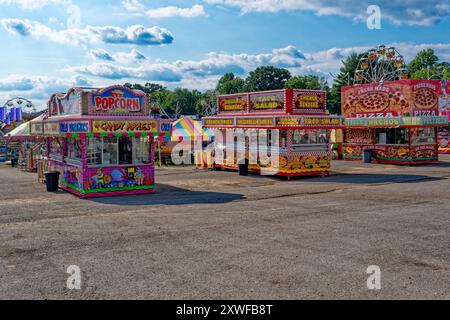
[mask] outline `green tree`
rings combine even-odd
[[[359,60],[363,57],[363,54],[358,54],[353,51],[346,59],[342,61],[343,66],[340,68],[340,72],[334,79],[333,85],[328,96],[328,104],[327,102],[329,112],[333,114],[341,114],[341,88],[344,86],[353,85],[355,72],[358,67]]]
[[[202,96],[201,92],[195,90],[191,91],[187,89],[183,88],[176,88],[173,92],[172,108],[177,118],[181,115],[196,115],[196,108],[198,101]]]
[[[232,73],[225,73],[219,80],[217,86],[216,85],[216,90],[218,94],[231,94],[243,92],[245,83],[243,79],[239,77],[237,77]]]
[[[419,51],[415,57],[411,61],[408,66],[408,69],[411,75],[416,74],[414,73],[420,72],[429,68],[431,68],[436,67],[439,59],[438,58],[435,54],[433,49],[425,49],[420,51]]]
[[[202,94],[201,98],[197,101],[196,109],[197,113],[203,116],[208,116],[213,115],[216,113],[217,103],[217,92],[214,90],[209,90]]]
[[[450,80],[450,67],[446,67],[445,69],[444,67],[443,75],[443,79],[446,80]]]
[[[415,58],[409,63],[408,67],[411,79],[442,79],[446,80],[449,79],[450,63],[446,62],[439,62],[439,59],[435,53],[433,49],[425,49],[418,52]]]
[[[291,78],[286,82],[285,87],[287,89],[294,89],[317,90],[326,90],[327,88],[326,80],[315,75],[305,75],[301,76],[295,76]]]
[[[164,91],[160,91],[152,93],[153,104],[159,107],[168,113],[175,113],[174,102],[175,97],[174,96],[173,92],[169,90],[162,90]]]
[[[250,92],[283,89],[287,80],[291,78],[291,74],[288,70],[271,66],[263,66],[256,69],[249,74],[245,81],[245,90]]]
[[[125,83],[124,86],[128,88],[136,90],[140,90],[148,94],[153,94],[153,93],[166,90],[167,89],[163,86],[159,84],[153,83],[145,83],[145,85],[137,84],[139,83],[133,84],[129,83]]]

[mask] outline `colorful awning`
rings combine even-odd
[[[200,139],[207,141],[212,139],[214,135],[213,131],[209,129],[203,128],[201,121],[192,119],[193,118],[185,117],[173,123],[172,132],[172,141],[176,142],[177,141],[192,141]]]

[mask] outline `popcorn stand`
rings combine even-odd
[[[295,176],[328,174],[332,155],[329,139],[331,129],[341,128],[341,116],[331,116],[326,110],[326,93],[322,91],[296,90],[286,89],[271,91],[218,96],[218,114],[213,117],[207,117],[203,119],[204,127],[214,130],[215,141],[214,150],[215,155],[214,162],[215,167],[235,170],[239,168],[239,160],[238,153],[244,152],[248,164],[247,168],[249,172],[269,174],[290,177]],[[278,157],[278,165],[274,166],[272,162],[268,163],[261,158],[267,145],[272,151],[271,157]],[[240,145],[233,136],[238,131],[244,132],[245,140]],[[224,157],[219,157],[219,152]]]
[[[53,94],[48,103],[48,118],[43,121],[43,133],[47,141],[47,163],[48,171],[59,173],[59,188],[65,190],[83,198],[150,193],[154,193],[154,135],[160,131],[158,120],[150,118],[147,114],[147,99],[145,93],[120,86],[114,86],[102,89],[82,88],[72,88],[65,94]]]
[[[439,116],[438,102],[441,89],[440,81],[430,80],[399,80],[388,82],[356,85],[342,88],[342,113],[345,118],[345,123],[343,151],[345,160],[360,160],[364,157],[366,162],[401,164],[418,164],[438,161],[438,152],[437,131],[440,126],[447,125],[448,118]]]

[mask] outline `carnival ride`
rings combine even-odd
[[[362,58],[359,60],[357,68],[355,72],[354,80],[354,84],[365,84],[377,82],[379,83],[389,81],[404,80],[408,79],[408,70],[405,64],[404,57],[393,47],[387,47],[384,45],[380,45],[375,48],[371,49],[363,54]]]

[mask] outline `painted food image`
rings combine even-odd
[[[348,143],[373,143],[375,140],[375,135],[373,130],[363,129],[347,129],[345,135],[345,142]]]
[[[360,156],[362,152],[361,146],[354,145],[352,146],[345,146],[344,148],[344,152],[346,155],[353,156]]]
[[[438,102],[438,97],[434,90],[428,88],[424,88],[422,89],[421,89],[416,92],[414,97],[415,101],[415,105],[417,108],[424,109],[433,108]]]
[[[130,168],[117,169],[113,169],[110,173],[106,173],[103,168],[98,168],[95,175],[91,176],[88,181],[85,185],[85,190],[103,189],[132,187],[141,186],[147,186],[153,184],[152,179],[147,178],[140,167],[128,167]]]
[[[382,92],[373,92],[371,93],[367,93],[360,96],[356,98],[355,103],[359,109],[363,112],[381,112],[385,110],[389,107],[390,103],[389,94]]]
[[[392,158],[398,158],[403,159],[408,158],[410,153],[408,148],[402,147],[398,148],[392,147],[390,148],[389,149],[389,157]]]
[[[286,157],[282,156],[281,156],[279,160],[279,164],[280,168],[284,168],[288,165],[288,161]]]

